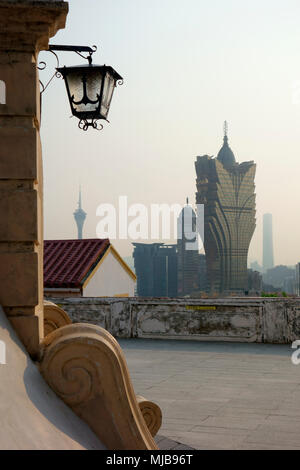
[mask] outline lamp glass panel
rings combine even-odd
[[[102,75],[101,71],[86,68],[82,71],[70,71],[66,78],[68,82],[71,97],[72,101],[71,105],[75,110],[77,112],[83,112],[83,113],[96,111],[98,107],[102,81]],[[85,102],[86,101],[91,101],[95,103],[93,103]],[[86,86],[86,94],[84,89]]]
[[[101,106],[101,114],[105,119],[107,116],[109,111],[110,105],[114,90],[115,86],[115,80],[113,76],[108,72],[107,72],[105,77],[103,93],[102,101]]]

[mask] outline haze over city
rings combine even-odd
[[[299,241],[300,59],[299,0],[254,0],[250,2],[235,0],[0,0],[0,255],[0,450],[106,450],[97,456],[107,466],[199,466],[204,450],[300,450],[299,436],[295,430],[300,429],[300,264]]]
[[[78,129],[76,119],[65,119],[71,114],[62,80],[55,79],[43,95],[42,135],[45,190],[45,239],[76,238],[77,234],[73,213],[77,206],[79,184],[82,188],[82,207],[88,213],[84,228],[84,238],[95,238],[97,222],[96,209],[99,204],[110,203],[118,207],[118,196],[127,195],[129,204],[140,203],[148,206],[152,203],[184,204],[187,196],[194,205],[196,188],[194,163],[197,155],[217,155],[223,141],[223,122],[227,119],[229,144],[238,162],[253,160],[257,165],[255,181],[256,189],[257,226],[249,249],[249,261],[262,259],[262,214],[273,213],[274,263],[292,265],[299,261],[299,237],[300,225],[297,219],[299,194],[300,106],[299,2],[290,0],[284,9],[281,1],[254,1],[246,4],[236,0],[203,2],[198,0],[188,0],[184,3],[177,0],[140,0],[88,1],[71,0],[67,28],[58,33],[52,43],[98,45],[93,63],[112,65],[124,78],[124,85],[116,88],[107,124],[101,132],[90,130],[85,133]],[[132,254],[131,240],[115,240],[114,244],[123,257]],[[42,52],[39,60],[45,60],[49,66],[40,75],[45,82],[55,65],[55,59]],[[83,63],[81,58],[69,53],[61,55],[61,64]]]

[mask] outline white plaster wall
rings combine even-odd
[[[134,296],[135,281],[132,278],[113,255],[110,251],[94,275],[83,290],[83,297],[93,297],[112,296],[126,294],[131,297]]]

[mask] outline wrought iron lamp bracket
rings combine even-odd
[[[97,50],[97,46],[93,45],[92,47],[86,46],[59,45],[49,45],[48,51],[52,53],[55,57],[57,62],[56,68],[59,68],[60,64],[59,62],[59,58],[56,52],[61,51],[74,52],[84,59],[88,61],[89,64],[92,64],[92,56]],[[54,77],[61,78],[61,74],[56,70],[45,86],[41,80],[39,80],[42,88],[41,91],[41,95],[45,91],[52,81]],[[38,65],[38,70],[44,70],[47,66],[46,62],[42,61]],[[87,57],[81,53],[88,53]]]

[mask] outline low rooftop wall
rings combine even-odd
[[[195,299],[132,298],[64,298],[54,299],[50,300],[62,307],[69,315],[74,322],[88,322],[96,324],[108,330],[113,336],[123,338],[149,338],[220,341],[279,343],[289,343],[300,338],[300,298],[287,299],[281,298],[255,298]]]

